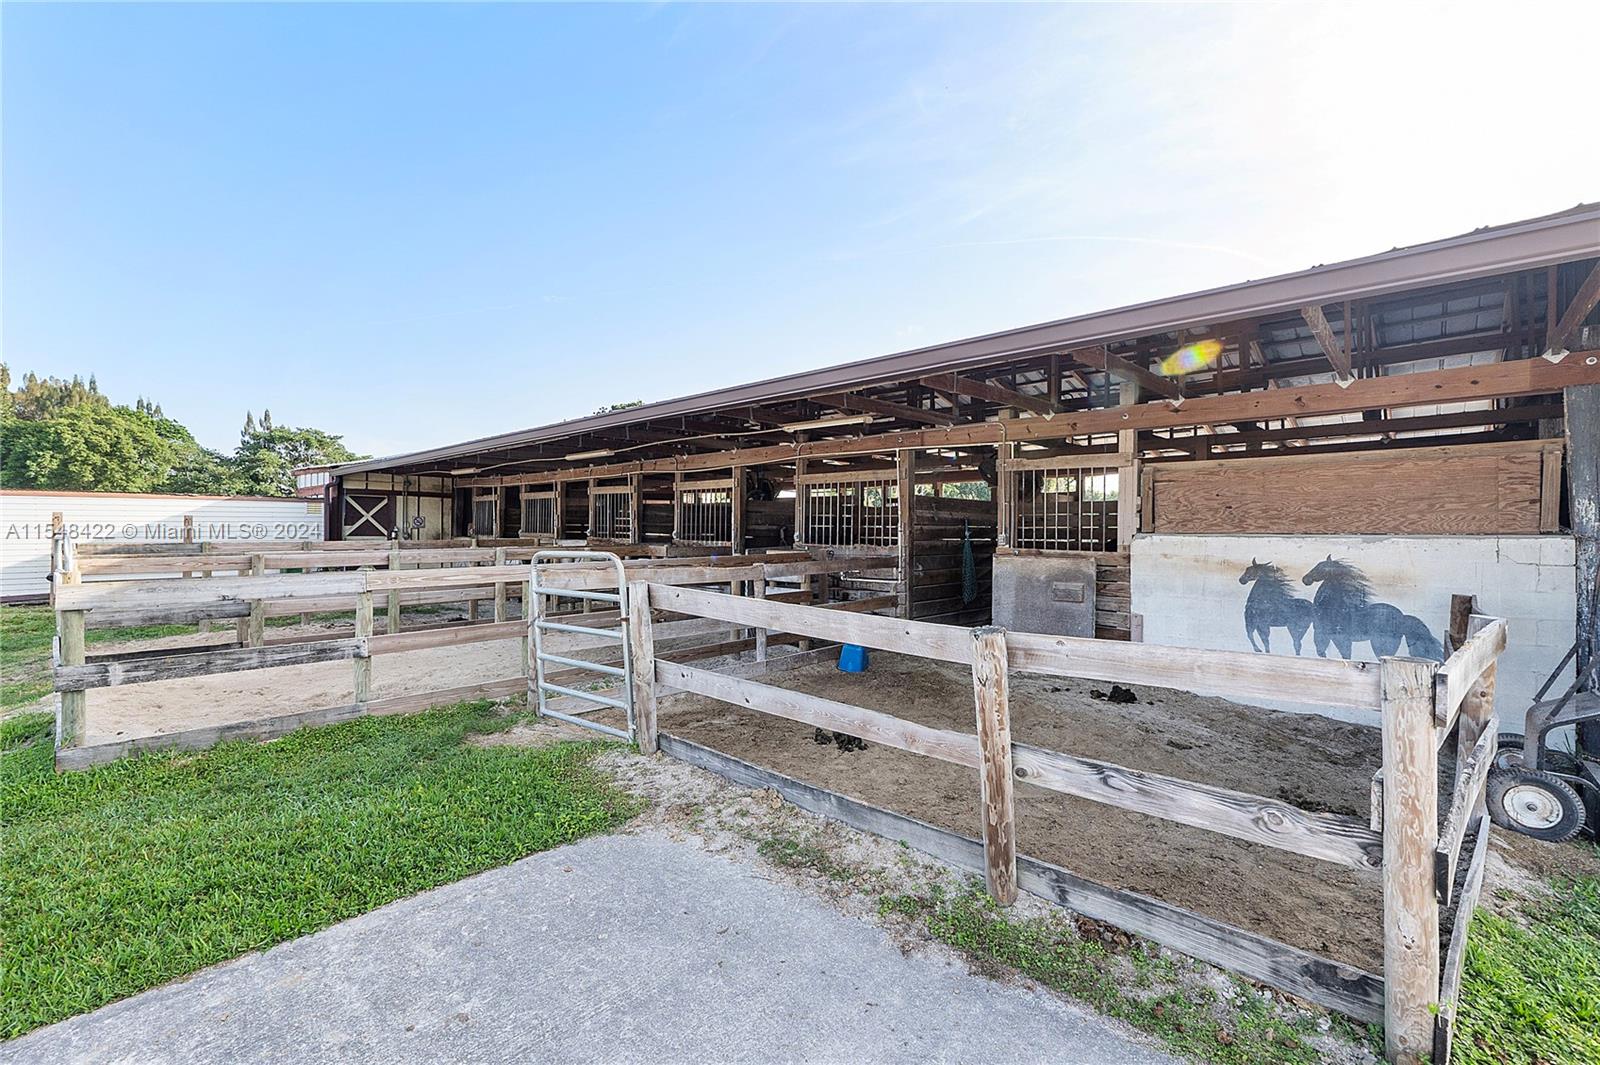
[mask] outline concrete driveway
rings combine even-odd
[[[979,978],[940,949],[904,954],[883,928],[843,914],[794,887],[766,880],[757,869],[709,854],[696,843],[649,832],[586,840],[396,903],[322,931],[0,1045],[0,1062],[346,1062],[847,1061],[1170,1062],[1176,1060],[1138,1035],[1047,993]]]

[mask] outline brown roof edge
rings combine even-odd
[[[656,418],[695,414],[714,409],[770,402],[817,392],[850,389],[1037,352],[1057,350],[1292,309],[1309,304],[1355,299],[1553,264],[1600,255],[1600,205],[1581,204],[1562,212],[1476,230],[1453,237],[1291,273],[788,375],[593,416],[335,467],[335,475],[380,471],[394,466],[448,459],[498,448],[562,438],[587,431],[632,425]]]

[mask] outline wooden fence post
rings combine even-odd
[[[245,645],[249,647],[264,647],[265,611],[265,602],[259,599],[251,599],[250,604],[250,613],[247,621]],[[266,573],[265,556],[258,554],[252,556],[250,572],[252,576],[259,577]]]
[[[532,656],[531,627],[532,579],[521,584],[521,607],[524,624],[520,641],[521,667],[523,675],[528,678],[531,686],[534,678]],[[532,698],[533,694],[530,690],[528,710],[533,708]],[[530,573],[532,568],[530,561]]]
[[[768,660],[768,630],[764,628],[757,628],[754,635],[755,643],[755,661],[764,662]],[[753,583],[754,597],[758,599],[765,600],[767,593],[766,578],[762,576],[755,579]]]
[[[86,691],[68,691],[57,694],[56,749],[83,745],[86,733]],[[62,611],[57,613],[58,659],[61,665],[85,665],[85,615],[83,611]],[[62,585],[76,585],[82,583],[73,542],[64,529],[58,536],[59,544],[57,581]]]
[[[638,581],[626,585],[627,607],[627,624],[631,670],[631,683],[636,735],[640,753],[653,755],[658,749],[657,716],[652,621],[648,582]]]
[[[360,591],[356,598],[355,625],[355,636],[359,639],[368,639],[373,635],[374,621],[374,608],[373,593],[369,591]],[[364,709],[370,699],[371,689],[371,657],[354,657],[354,703]]]
[[[494,588],[494,620],[497,624],[507,620],[508,612],[508,585],[502,581],[496,581]],[[507,564],[505,547],[497,547],[494,551],[494,564],[497,568]]]
[[[393,634],[401,631],[401,590],[397,585],[388,590],[386,609],[386,628],[388,633]],[[391,541],[388,567],[391,573],[399,571],[401,567],[401,549],[399,540]]]
[[[1439,916],[1435,882],[1435,851],[1438,840],[1438,769],[1434,730],[1434,663],[1408,658],[1384,658],[1382,664],[1384,978],[1386,1055],[1390,1061],[1414,1065],[1432,1052],[1440,983]]]
[[[1008,705],[1008,665],[1004,630],[990,625],[973,629],[973,677],[977,731],[981,753],[980,778],[982,826],[985,855],[985,882],[992,897],[1002,905],[1010,905],[1017,898],[1016,845],[1011,747]]]

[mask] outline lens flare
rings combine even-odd
[[[1180,376],[1209,368],[1214,365],[1222,353],[1223,343],[1213,338],[1186,345],[1161,360],[1157,368],[1159,373],[1165,376]]]

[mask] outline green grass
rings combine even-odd
[[[26,705],[50,693],[52,686],[50,671],[50,650],[55,631],[54,613],[46,606],[9,606],[0,609],[0,710]],[[193,633],[197,631],[195,627],[174,624],[123,628],[91,629],[86,632],[86,644],[146,639]]]
[[[1473,1065],[1524,1063],[1531,1065],[1591,1065],[1600,1061],[1600,880],[1586,878],[1555,881],[1551,899],[1526,906],[1513,920],[1479,909],[1470,931],[1454,1045],[1453,1061]]]
[[[1178,1052],[1225,1065],[1313,1065],[1323,1057],[1309,1040],[1317,1033],[1311,1018],[1275,1010],[1271,1001],[1242,982],[1229,978],[1233,993],[1225,1003],[1212,984],[1183,978],[1182,964],[1140,940],[1109,932],[1110,947],[1095,934],[1099,927],[1085,921],[1083,927],[1064,916],[1017,919],[1007,916],[984,891],[981,882],[972,882],[963,890],[951,893],[936,884],[921,892],[882,896],[879,911],[919,921],[933,938],[958,949],[984,972],[1016,971],[1156,1036]],[[1334,1027],[1346,1040],[1372,1037],[1335,1017]]]
[[[0,936],[0,1039],[90,1009],[229,958],[290,939],[413,893],[609,828],[633,815],[637,803],[611,787],[589,765],[600,744],[566,744],[540,749],[465,744],[468,735],[500,729],[515,720],[477,702],[406,717],[372,718],[297,732],[270,744],[228,744],[206,752],[152,755],[61,776],[53,772],[48,714],[18,714],[0,725]]]

